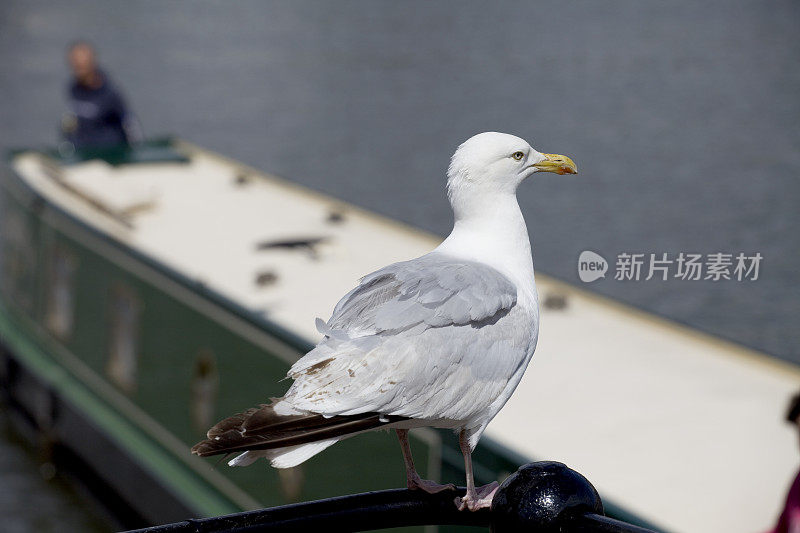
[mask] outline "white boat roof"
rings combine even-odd
[[[798,463],[797,434],[781,420],[788,399],[798,388],[800,373],[794,366],[538,274],[539,299],[564,298],[564,309],[543,308],[539,347],[519,389],[486,431],[489,437],[524,457],[562,461],[588,477],[603,495],[672,532],[737,533],[764,530],[774,523]],[[328,317],[339,298],[354,286],[360,277],[385,264],[418,256],[438,245],[440,238],[292,184],[185,143],[178,144],[191,162],[112,166],[96,160],[57,169],[54,181],[52,163],[32,151],[15,156],[13,166],[33,188],[95,227],[314,343],[319,339],[313,320]],[[312,251],[305,247],[258,249],[259,243],[323,239]]]

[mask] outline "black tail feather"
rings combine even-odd
[[[252,408],[222,420],[210,429],[207,434],[207,439],[200,442],[191,449],[192,453],[203,457],[212,455],[236,453],[251,450],[266,450],[298,445],[342,436],[378,428],[407,419],[399,416],[386,416],[375,413],[367,413],[355,415],[326,417],[318,414],[280,415],[274,412],[273,405],[264,404],[256,408]]]

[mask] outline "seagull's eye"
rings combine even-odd
[[[511,157],[515,160],[518,161],[522,160],[524,156],[524,153],[521,151],[516,151],[518,152],[514,152]]]

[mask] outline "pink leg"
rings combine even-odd
[[[407,488],[413,490],[420,489],[430,494],[434,494],[446,490],[455,490],[455,486],[451,484],[441,485],[433,481],[421,479],[415,468],[408,440],[408,430],[395,429],[400,442],[407,473]]]
[[[467,487],[467,492],[463,498],[457,497],[455,502],[459,510],[469,509],[471,511],[475,511],[479,509],[490,507],[494,496],[499,487],[498,481],[496,481],[476,489],[474,482],[473,470],[471,456],[471,451],[465,429],[460,431],[459,438],[459,445],[464,456],[465,464]]]

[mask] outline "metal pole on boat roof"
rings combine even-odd
[[[457,525],[490,527],[494,533],[528,532],[535,533],[655,533],[651,530],[603,516],[602,502],[596,490],[582,475],[557,462],[536,462],[524,466],[505,480],[493,499],[492,508],[475,512],[458,511],[454,503],[455,496],[464,494],[464,488],[432,495],[419,491],[397,489],[358,494],[204,519],[192,519],[177,523],[135,530],[128,533],[211,533],[300,532],[318,528],[330,532],[352,532],[397,527],[429,525]]]

